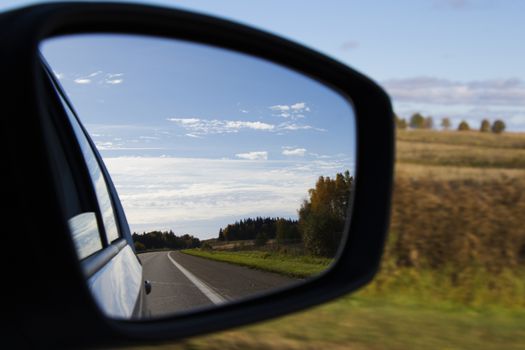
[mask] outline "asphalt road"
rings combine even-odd
[[[145,297],[151,317],[156,317],[205,306],[224,303],[292,284],[299,281],[298,280],[271,273],[188,255],[175,251],[168,252],[164,251],[139,254],[139,257],[143,264],[144,278],[152,282],[152,292]]]

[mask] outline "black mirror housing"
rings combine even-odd
[[[58,347],[87,346],[115,346],[139,342],[164,341],[228,328],[275,317],[327,301],[357,289],[371,281],[378,270],[389,220],[394,158],[394,120],[389,98],[381,88],[367,77],[319,53],[268,33],[224,20],[184,11],[137,5],[102,3],[54,3],[29,7],[2,14],[0,20],[3,63],[0,67],[5,85],[0,143],[6,151],[2,173],[4,184],[2,194],[8,209],[2,213],[3,222],[7,224],[3,242],[7,248],[3,258],[12,288],[5,318],[12,321],[4,332],[26,346]],[[272,294],[209,309],[148,321],[119,321],[106,318],[98,309],[87,289],[66,225],[61,218],[61,206],[53,189],[53,180],[47,158],[45,141],[42,135],[49,107],[45,90],[45,77],[38,49],[40,42],[48,37],[83,33],[121,33],[176,38],[225,48],[262,58],[287,67],[317,80],[335,90],[351,101],[356,113],[357,152],[355,193],[351,218],[346,228],[347,238],[334,266],[324,274],[301,285]],[[145,288],[151,290],[146,280]]]

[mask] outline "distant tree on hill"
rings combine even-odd
[[[469,124],[465,121],[463,119],[463,122],[462,120],[458,126],[458,131],[469,131],[470,129],[470,128]]]
[[[410,119],[410,127],[416,129],[421,129],[424,127],[425,119],[420,113],[414,113]]]
[[[449,118],[445,117],[446,118],[442,118],[441,125],[441,127],[445,130],[449,130],[451,127],[451,122]]]
[[[497,120],[493,123],[492,128],[492,132],[495,133],[501,133],[505,130],[506,126],[504,122],[501,120]]]
[[[428,129],[433,129],[434,125],[434,122],[432,117],[430,116],[425,118],[423,124],[423,128]]]
[[[491,128],[490,122],[486,119],[483,119],[481,123],[480,130],[482,132],[490,132]]]
[[[400,118],[396,113],[395,118],[395,124],[398,129],[406,129],[407,127],[407,123],[405,119],[404,118]]]

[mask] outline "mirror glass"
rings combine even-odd
[[[129,225],[129,233],[117,216],[119,234],[105,230],[106,213],[118,216],[118,200],[100,202],[88,222],[72,220],[73,236],[96,238],[75,240],[81,264],[85,265],[88,283],[104,313],[116,318],[157,317],[235,301],[284,288],[316,276],[330,267],[344,238],[342,234],[352,196],[355,154],[355,117],[351,104],[337,92],[304,75],[277,64],[244,54],[202,44],[170,39],[128,35],[94,34],[59,37],[44,41],[40,47],[45,65],[58,93],[63,95],[64,123],[73,124],[74,135],[84,148],[90,145],[83,140],[81,124],[103,160],[97,164],[96,153],[83,149],[86,163],[108,171],[109,178],[96,180],[94,200],[111,196],[114,185]],[[103,261],[95,269],[92,261]],[[110,249],[119,253],[103,254]],[[101,209],[113,205],[110,211]]]

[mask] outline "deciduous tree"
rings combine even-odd
[[[423,128],[428,129],[433,129],[434,125],[433,118],[431,116],[424,118]]]
[[[483,119],[481,123],[480,130],[482,132],[490,132],[491,128],[490,122],[486,119]]]
[[[406,129],[407,127],[407,123],[405,119],[404,118],[400,118],[396,113],[395,118],[396,127],[399,129]]]
[[[410,119],[410,127],[416,129],[420,129],[424,127],[425,119],[420,113],[414,113]]]
[[[334,180],[333,178],[320,176],[317,182],[315,188],[309,190],[309,199],[304,201],[299,211],[299,227],[305,247],[309,252],[315,255],[328,256],[334,256],[340,244],[345,222],[353,184],[353,179],[347,170],[344,174],[338,173]]]
[[[442,118],[441,125],[441,127],[445,130],[449,130],[451,127],[451,122],[449,118],[445,117],[446,118]]]
[[[503,132],[504,131],[506,127],[505,123],[501,120],[497,120],[493,123],[492,128],[492,132],[494,133],[498,133],[498,134]]]
[[[463,119],[463,122],[462,120],[458,126],[458,131],[469,131],[470,129],[470,128],[469,124],[465,121]]]

